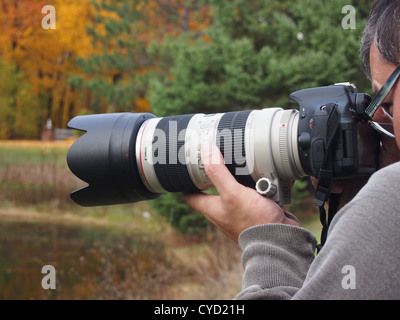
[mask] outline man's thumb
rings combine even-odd
[[[229,171],[224,162],[223,156],[218,148],[215,143],[210,142],[206,142],[201,145],[201,156],[205,171],[207,175],[211,182],[220,194],[231,191],[235,188],[238,184],[236,180]]]

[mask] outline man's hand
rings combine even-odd
[[[210,180],[217,190],[220,195],[209,195],[202,193],[188,194],[184,194],[186,202],[195,210],[201,213],[233,240],[237,242],[241,232],[250,227],[259,225],[275,223],[286,224],[300,226],[300,224],[296,218],[290,214],[284,212],[275,202],[260,195],[254,189],[248,188],[238,183],[226,167],[221,153],[215,144],[211,143],[206,143],[202,145],[201,152],[202,160],[206,173]]]

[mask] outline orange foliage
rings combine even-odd
[[[57,127],[65,127],[68,120],[90,105],[90,93],[80,93],[68,86],[68,78],[70,74],[76,74],[82,72],[75,64],[77,56],[85,57],[92,53],[97,53],[104,49],[113,50],[112,41],[109,48],[94,48],[91,42],[91,38],[86,32],[86,27],[95,25],[99,30],[105,27],[94,23],[96,11],[90,0],[0,0],[0,57],[5,60],[10,60],[14,61],[30,83],[40,102],[43,125],[49,117]],[[200,6],[199,0],[163,0],[151,1],[141,0],[137,8],[143,14],[142,18],[132,26],[138,40],[148,45],[154,39],[161,41],[165,35],[172,35],[176,36],[185,31],[202,32],[211,24],[211,16],[210,9],[206,6]],[[56,10],[56,29],[43,29],[41,25],[43,18],[47,15],[42,13],[43,5],[52,5]],[[138,111],[148,111],[152,108],[142,95],[135,103]],[[147,66],[142,66],[140,73],[148,73]],[[102,15],[111,14],[102,11]]]
[[[22,0],[14,1],[0,0],[0,8],[5,14],[0,17],[1,32],[0,45],[0,53],[4,59],[12,59],[27,77],[38,97],[42,96],[44,101],[41,107],[45,110],[42,116],[43,124],[48,116],[59,126],[64,126],[71,114],[67,111],[69,106],[74,103],[77,96],[67,84],[68,73],[76,69],[75,58],[79,55],[86,55],[90,50],[90,40],[85,34],[85,27],[90,8],[90,0],[83,0],[78,2],[71,0],[62,0],[42,1]],[[47,15],[42,13],[43,5],[53,5],[56,10],[56,29],[42,29],[42,19]]]
[[[151,106],[148,100],[144,97],[139,97],[136,99],[135,106],[135,111],[140,113],[144,112],[148,112],[151,110]]]
[[[148,39],[156,38],[157,39],[162,40],[165,35],[177,35],[187,31],[199,32],[200,33],[206,29],[211,23],[212,18],[210,8],[204,5],[200,5],[198,0],[160,0],[156,1],[149,1],[143,9],[144,15],[143,21],[146,25],[145,31],[142,36]]]

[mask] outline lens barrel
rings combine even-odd
[[[213,114],[197,114],[159,118],[149,113],[141,114],[126,113],[79,116],[69,122],[68,127],[87,132],[75,142],[68,152],[67,160],[72,173],[90,185],[70,194],[73,200],[83,206],[97,206],[130,203],[154,199],[166,192],[195,192],[209,189],[212,185],[205,171],[201,156],[201,145],[205,142],[213,142],[220,148],[226,165],[237,181],[246,186],[259,189],[281,206],[291,203],[292,181],[305,176],[319,176],[321,163],[327,159],[334,179],[371,175],[378,167],[380,139],[359,116],[371,99],[366,94],[359,94],[355,86],[348,84],[338,84],[333,86],[305,89],[291,94],[289,99],[299,105],[299,110],[275,108]],[[327,111],[333,105],[338,125],[329,131],[336,132],[333,146],[328,151],[328,121],[332,118]]]
[[[71,194],[73,200],[83,206],[96,206],[129,203],[153,199],[163,193],[172,192],[196,192],[213,187],[205,172],[200,154],[202,142],[214,142],[221,150],[226,166],[239,183],[254,189],[259,178],[269,178],[278,188],[273,200],[282,205],[290,202],[290,182],[304,175],[297,152],[298,111],[294,110],[285,110],[278,108],[232,112],[207,115],[199,114],[158,118],[150,114],[135,114],[129,113],[80,116],[70,121],[69,127],[87,132],[69,149],[67,160],[71,171],[90,185]]]

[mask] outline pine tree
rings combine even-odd
[[[214,23],[202,36],[188,33],[177,39],[170,39],[153,51],[162,56],[161,60],[170,62],[169,72],[162,76],[157,73],[151,83],[149,97],[154,113],[158,116],[163,116],[180,114],[225,112],[234,110],[255,109],[270,107],[287,107],[290,93],[304,88],[328,85],[338,82],[350,81],[358,85],[361,92],[370,87],[361,71],[358,52],[362,33],[371,4],[365,1],[333,0],[234,0],[228,1],[208,0],[214,11]],[[188,228],[189,221],[187,217],[193,214],[192,210],[184,207],[181,195],[169,194],[152,203],[158,211],[173,218],[173,223],[180,226],[179,221],[185,221],[184,226]],[[357,22],[355,31],[342,29],[342,7],[353,3],[357,11]],[[190,222],[192,228],[203,224],[193,216]]]
[[[96,13],[94,21],[87,31],[93,40],[94,53],[85,58],[76,59],[84,74],[72,77],[69,82],[75,87],[88,90],[93,93],[92,112],[149,111],[150,107],[145,96],[148,90],[148,77],[149,71],[155,69],[159,72],[158,61],[153,60],[148,53],[149,44],[153,41],[161,41],[164,36],[168,34],[176,37],[181,33],[191,30],[198,32],[209,24],[209,11],[199,3],[203,0],[160,0],[156,1],[142,0],[92,0]]]
[[[358,85],[361,90],[367,90],[369,85],[361,72],[359,54],[359,47],[362,33],[367,17],[367,11],[364,4],[359,8],[364,1],[353,1],[357,12],[357,26],[355,30],[346,30],[342,28],[342,7],[349,4],[348,0],[329,1],[325,0],[280,1],[272,0],[238,0],[228,1],[209,0],[214,9],[214,24],[203,37],[186,35],[178,39],[170,39],[159,52],[164,53],[164,59],[171,62],[171,67],[167,76],[163,77],[156,75],[156,79],[152,80],[149,98],[156,114],[161,116],[171,114],[202,112],[224,112],[232,110],[267,107],[286,106],[291,92],[308,87],[328,85],[338,82],[350,81]]]
[[[128,111],[133,111],[136,97],[141,94],[143,80],[142,82],[140,71],[146,67],[148,63],[143,42],[137,36],[140,31],[140,21],[142,14],[140,4],[143,0],[124,1],[120,0],[104,0],[92,2],[96,9],[93,26],[87,27],[87,31],[92,38],[94,52],[85,58],[78,58],[77,63],[85,74],[72,77],[69,81],[74,87],[89,89],[93,94],[92,111],[96,112],[105,111],[109,112]]]

